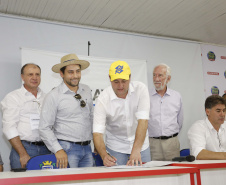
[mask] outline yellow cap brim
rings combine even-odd
[[[120,79],[129,80],[129,76],[131,75],[124,75],[117,74],[109,76],[111,77],[111,81],[115,81],[113,80]]]

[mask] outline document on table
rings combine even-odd
[[[157,167],[164,166],[174,163],[170,161],[151,161],[149,162],[148,162],[144,164],[143,163],[143,167],[147,167],[151,168],[152,167]]]
[[[106,167],[107,168],[120,169],[126,169],[137,168],[141,168],[144,166],[134,166],[120,165],[114,165],[116,166]]]
[[[143,166],[138,165],[140,166],[131,166],[123,165],[119,165],[108,167],[107,168],[119,169],[123,169],[136,168],[148,168],[157,167],[164,166],[174,163],[170,161],[151,161],[149,162],[148,162],[142,165]]]

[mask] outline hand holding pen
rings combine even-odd
[[[108,152],[106,150],[106,155],[104,156],[103,161],[104,166],[107,166],[108,167],[117,165],[117,162],[116,164],[117,159]]]

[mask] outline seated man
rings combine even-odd
[[[207,98],[205,102],[205,110],[207,117],[205,120],[200,120],[194,123],[191,127],[188,132],[188,136],[190,143],[191,154],[195,156],[197,160],[221,160],[226,159],[226,124],[224,124],[225,116],[226,112],[226,104],[225,100],[221,97],[217,95],[212,95]]]

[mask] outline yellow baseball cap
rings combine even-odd
[[[109,70],[109,76],[111,77],[111,81],[114,81],[116,79],[122,79],[129,80],[129,77],[131,73],[129,65],[124,61],[116,61],[112,63]]]

